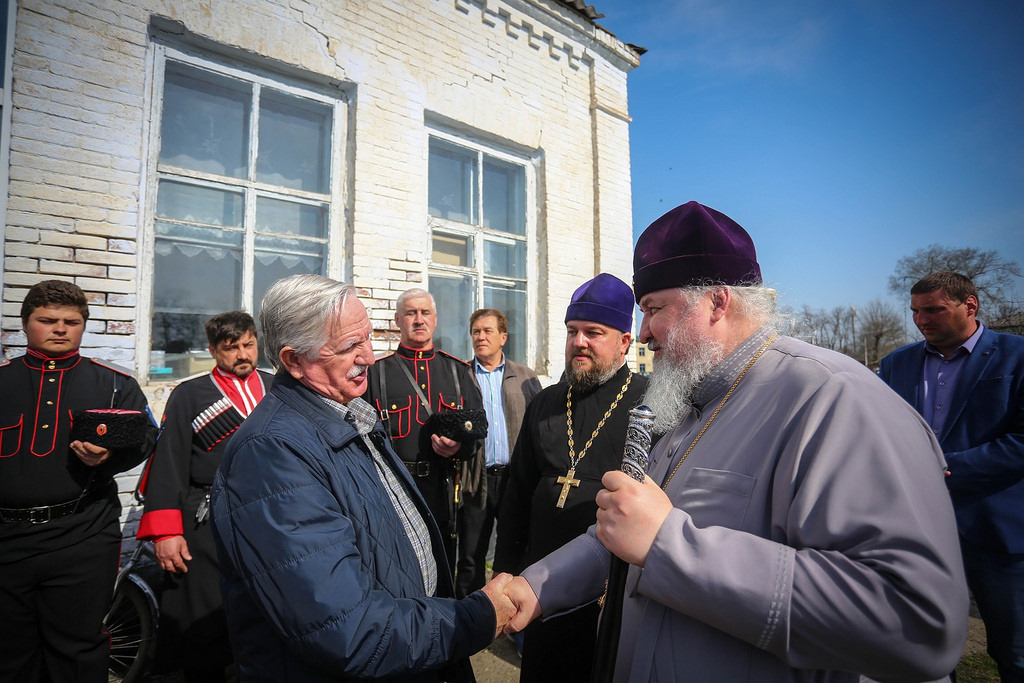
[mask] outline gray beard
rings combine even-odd
[[[670,333],[664,347],[655,358],[654,368],[643,401],[655,414],[652,431],[657,434],[664,434],[679,425],[693,409],[693,393],[700,383],[724,357],[723,345],[709,337],[686,339],[685,321],[681,321]]]
[[[575,367],[570,360],[565,367],[566,382],[575,390],[582,393],[587,393],[602,385],[611,379],[618,371],[617,367],[602,368],[595,366],[592,370],[586,371]]]

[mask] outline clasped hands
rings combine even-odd
[[[597,513],[596,536],[605,548],[628,563],[643,567],[657,534],[673,507],[669,497],[647,476],[642,484],[619,471],[609,471],[602,478],[603,490],[596,495]],[[495,638],[503,632],[509,633],[521,631],[542,613],[541,607],[535,591],[522,576],[513,577],[505,572],[496,576],[483,589],[494,606],[497,624]]]

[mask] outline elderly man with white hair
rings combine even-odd
[[[273,388],[233,436],[213,485],[213,515],[229,629],[242,681],[333,681],[352,678],[386,678],[393,681],[473,680],[468,656],[489,644],[514,611],[500,590],[510,577],[504,574],[462,600],[456,600],[439,529],[403,464],[392,449],[375,410],[360,397],[366,391],[368,368],[374,363],[369,316],[352,287],[317,275],[298,275],[274,283],[263,300],[260,321],[267,352],[278,370]]]
[[[906,403],[856,360],[776,333],[774,294],[764,286],[751,237],[726,215],[692,201],[659,218],[639,238],[634,255],[634,291],[644,316],[639,336],[655,353],[655,370],[644,402],[657,414],[656,431],[665,432],[652,453],[643,484],[616,470],[604,475],[596,526],[524,571],[506,590],[522,611],[510,627],[593,600],[603,592],[612,553],[628,563],[614,676],[615,681],[850,681],[923,681],[945,676],[955,666],[965,641],[968,600],[951,504],[944,487],[944,459],[927,425]]]

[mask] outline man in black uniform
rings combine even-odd
[[[137,382],[125,371],[78,354],[89,311],[85,293],[72,283],[52,279],[31,287],[22,305],[21,316],[28,347],[25,355],[0,365],[0,593],[0,681],[24,683],[39,681],[104,683],[107,679],[109,640],[101,625],[110,602],[117,570],[121,535],[119,520],[121,507],[112,475],[137,465],[152,451],[157,431],[150,415],[132,447],[106,449],[89,441],[70,440],[73,410],[121,408],[149,414],[147,402]]]
[[[460,442],[435,433],[428,423],[437,413],[464,408],[483,409],[481,395],[473,380],[469,364],[435,348],[432,340],[437,323],[436,307],[432,296],[426,290],[414,288],[403,292],[397,299],[395,321],[400,331],[400,345],[397,351],[378,360],[370,369],[370,380],[366,398],[378,411],[382,421],[389,431],[395,450],[407,466],[442,531],[449,568],[455,567],[457,506],[460,493],[458,475],[460,461],[482,456],[476,440]]]
[[[224,681],[232,658],[220,589],[216,550],[209,520],[210,488],[229,438],[261,399],[273,380],[272,374],[256,370],[258,347],[254,319],[244,311],[231,311],[211,317],[205,325],[210,351],[217,365],[210,373],[185,381],[172,391],[164,412],[161,434],[145,478],[145,508],[137,535],[139,539],[153,541],[158,562],[170,574],[161,597],[161,639],[160,668],[182,668],[187,681]]]
[[[560,382],[541,391],[528,405],[511,461],[511,475],[499,515],[494,570],[516,573],[586,531],[596,521],[595,495],[602,489],[601,478],[607,471],[621,467],[629,411],[643,398],[648,379],[630,372],[625,359],[632,340],[633,293],[627,284],[610,274],[602,273],[576,289],[566,313],[566,368]],[[525,631],[520,681],[589,681],[599,609],[596,602],[566,615],[532,623]]]

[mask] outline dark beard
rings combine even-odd
[[[617,368],[603,368],[596,366],[590,370],[584,370],[577,368],[570,362],[566,365],[565,374],[566,381],[573,390],[582,393],[589,393],[605,383],[613,377],[617,372]]]

